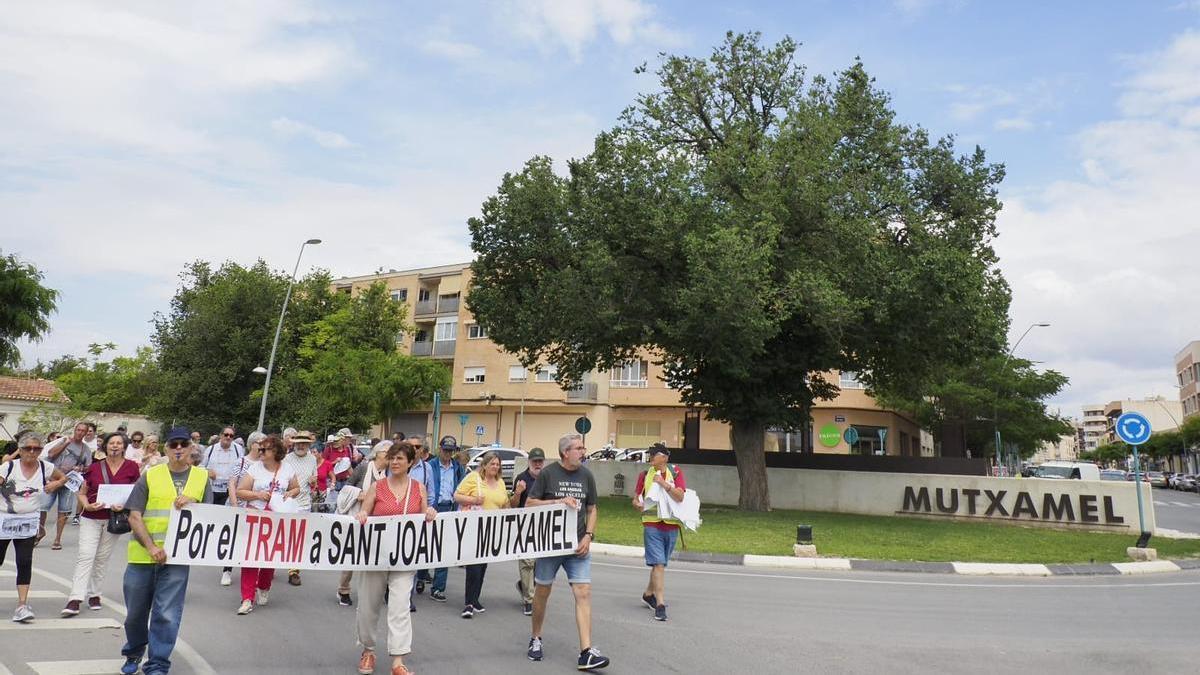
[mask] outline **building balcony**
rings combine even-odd
[[[412,356],[431,356],[433,352],[433,343],[430,341],[415,341],[412,345]]]
[[[590,402],[595,403],[598,399],[598,385],[593,382],[585,382],[574,388],[566,390],[566,400],[569,402]]]
[[[414,316],[423,315],[431,315],[437,313],[437,301],[431,299],[417,302],[414,307]]]
[[[459,306],[459,298],[457,297],[440,299],[436,310],[438,314],[442,314],[457,313]]]
[[[610,382],[610,387],[615,388],[626,388],[643,389],[648,387],[648,380],[644,379],[633,379],[629,380],[613,379]]]
[[[445,358],[446,357],[453,357],[455,353],[456,340],[436,340],[431,344],[433,345],[432,356]]]

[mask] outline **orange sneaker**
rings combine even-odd
[[[402,665],[392,666],[391,675],[414,675],[416,674],[409,670],[406,666]]]
[[[373,673],[376,665],[376,657],[374,651],[364,651],[361,657],[358,666],[358,672],[362,675],[369,675]]]

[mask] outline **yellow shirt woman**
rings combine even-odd
[[[483,497],[482,507],[486,510],[506,508],[509,496],[503,480],[496,480],[494,485],[488,485],[487,481],[483,480],[479,471],[473,471],[465,476],[456,490],[456,495],[472,497]]]

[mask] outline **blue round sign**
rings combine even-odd
[[[843,436],[844,440],[850,445],[855,445],[859,440],[859,433],[855,427],[849,427],[844,431]]]
[[[1119,416],[1115,424],[1115,431],[1119,438],[1127,444],[1136,446],[1143,444],[1150,438],[1152,431],[1150,422],[1144,415],[1134,412],[1128,412]]]

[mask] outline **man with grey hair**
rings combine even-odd
[[[529,490],[526,506],[562,504],[577,512],[578,547],[573,554],[536,559],[534,570],[535,591],[533,599],[532,628],[527,654],[531,661],[541,661],[543,657],[542,630],[552,585],[560,568],[565,571],[575,600],[577,629],[581,648],[577,667],[580,671],[605,668],[611,661],[593,646],[591,640],[590,545],[593,539],[598,516],[597,505],[598,493],[594,477],[582,463],[586,451],[580,434],[567,434],[559,440],[560,462],[544,467]]]

